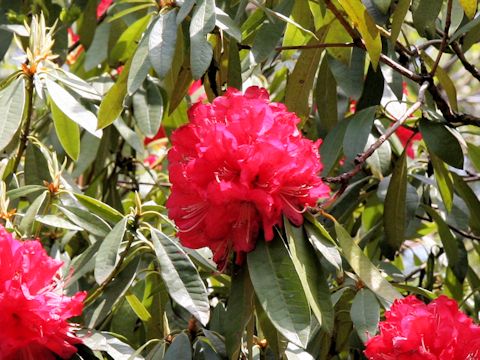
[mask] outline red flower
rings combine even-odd
[[[107,11],[110,6],[113,2],[113,0],[101,0],[97,7],[97,12],[96,10],[97,15],[97,19],[103,16]]]
[[[163,126],[161,126],[155,136],[151,138],[147,137],[144,140],[144,145],[146,146],[152,142],[167,137],[165,130]]]
[[[15,239],[0,224],[0,325],[0,358],[4,360],[45,359],[55,359],[55,355],[65,359],[70,358],[77,350],[74,345],[82,342],[72,333],[73,327],[65,320],[81,314],[86,293],[82,292],[70,297],[64,296],[62,292],[62,282],[58,275],[62,262],[49,257],[38,241],[29,241],[21,242]]]
[[[414,158],[413,141],[418,141],[422,139],[422,135],[418,131],[414,136],[414,131],[402,126],[397,129],[395,133],[404,147],[406,147],[406,151],[408,156],[413,159]]]
[[[472,320],[459,310],[456,302],[444,296],[438,298],[427,305],[412,296],[400,300],[396,300],[390,310],[385,313],[386,320],[380,323],[380,334],[370,339],[366,345],[365,355],[371,360],[469,360],[480,359],[480,327],[472,323]]]
[[[225,95],[216,98],[212,104],[196,103],[189,111],[190,123],[172,133],[172,148],[168,155],[170,179],[173,191],[167,202],[170,217],[175,221],[180,230],[179,237],[183,245],[193,248],[210,247],[214,254],[214,261],[222,266],[231,250],[237,252],[237,263],[241,263],[244,255],[253,249],[261,228],[267,242],[274,238],[273,227],[282,223],[282,213],[299,226],[303,221],[302,213],[307,206],[314,206],[319,198],[328,196],[329,189],[317,175],[322,169],[318,149],[321,141],[313,142],[304,138],[296,127],[300,120],[294,113],[288,112],[284,104],[269,102],[269,93],[264,89],[250,86],[244,94],[235,89],[229,88]]]

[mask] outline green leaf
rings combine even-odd
[[[196,0],[186,0],[182,2],[184,3],[182,5],[181,3],[180,9],[177,16],[177,25],[180,25],[185,19],[191,11],[193,8],[196,2]]]
[[[327,231],[318,221],[314,220],[313,224],[307,223],[306,222],[304,226],[307,233],[308,239],[317,251],[335,268],[340,271],[342,268],[342,262],[340,253],[334,241],[330,235]]]
[[[148,25],[151,19],[152,14],[147,14],[147,15],[139,19],[129,26],[127,28],[122,34],[117,41],[115,45],[112,49],[109,54],[109,63],[125,63],[130,58],[131,58],[136,48],[136,44],[144,32]]]
[[[198,0],[192,16],[189,30],[190,34],[190,59],[192,75],[194,79],[200,79],[206,71],[210,65],[213,55],[213,50],[211,45],[206,38],[207,34],[213,30],[215,26],[216,18],[215,9],[216,9],[214,0]]]
[[[133,57],[130,69],[128,76],[127,85],[128,94],[131,95],[137,91],[137,90],[142,84],[147,76],[149,71],[152,66],[149,57],[149,38],[152,30],[156,22],[155,18],[154,18],[145,32],[137,47],[136,51]]]
[[[191,344],[188,336],[183,332],[182,332],[175,337],[172,343],[168,348],[163,359],[166,360],[192,360],[192,353]]]
[[[39,185],[27,185],[19,188],[10,190],[6,192],[6,195],[8,199],[13,200],[23,197],[27,196],[33,193],[46,190],[47,189],[43,186]]]
[[[435,36],[435,22],[438,16],[443,4],[443,0],[417,0],[413,2],[412,15],[415,29],[419,32],[419,34],[425,37],[428,36]]]
[[[456,137],[442,124],[427,120],[422,118],[420,121],[420,131],[429,151],[432,152],[448,164],[454,167],[461,169],[463,168],[463,164],[464,158],[462,149]]]
[[[98,284],[102,284],[107,280],[114,270],[119,260],[120,247],[126,232],[127,227],[128,217],[125,217],[118,222],[112,230],[101,243],[99,250],[96,256],[94,273],[95,279]]]
[[[144,145],[139,135],[128,126],[125,123],[121,117],[120,117],[115,120],[113,124],[123,139],[125,139],[126,143],[132,147],[138,154],[143,154],[144,150]]]
[[[131,293],[127,293],[125,297],[128,303],[139,319],[145,322],[150,320],[151,319],[151,315],[142,303],[135,294]]]
[[[235,22],[231,19],[229,15],[219,8],[217,7],[215,8],[216,20],[216,26],[220,29],[225,32],[229,35],[235,40],[239,43],[242,41],[242,34],[240,29]]]
[[[285,219],[284,224],[292,260],[303,287],[306,297],[313,312],[323,329],[328,333],[333,332],[334,314],[334,310],[331,302],[328,284],[324,273],[312,247],[304,235],[302,228],[296,228],[291,225],[289,221]]]
[[[149,35],[149,60],[156,72],[159,78],[163,79],[172,66],[177,38],[177,24],[176,22],[177,10],[171,10],[166,12],[162,12],[156,21]]]
[[[320,120],[320,124],[323,129],[330,131],[334,128],[338,121],[337,96],[337,83],[330,69],[326,55],[321,62],[314,93],[314,96]]]
[[[469,157],[473,165],[477,171],[480,171],[480,146],[474,144],[469,142],[467,142],[467,154]]]
[[[384,209],[383,220],[385,231],[385,239],[389,252],[392,256],[400,247],[405,240],[406,212],[407,178],[407,173],[406,152],[404,151],[398,160],[393,171],[389,184],[385,200]]]
[[[205,286],[196,268],[181,247],[160,231],[152,229],[151,237],[160,268],[160,274],[167,288],[170,295],[177,303],[188,311],[204,325],[207,324],[209,317],[209,301]]]
[[[343,148],[347,161],[353,161],[356,156],[364,150],[368,140],[368,137],[371,131],[373,123],[375,119],[375,115],[377,108],[375,105],[358,112],[349,118],[348,127],[347,127],[343,141]]]
[[[251,50],[254,62],[258,64],[266,60],[267,58],[275,49],[284,32],[286,25],[285,21],[281,20],[277,18],[270,18],[269,22],[263,24],[261,28],[256,33],[254,41]],[[275,12],[287,17],[289,16],[293,8],[295,2],[292,0],[281,0],[273,10]]]
[[[315,77],[323,50],[321,47],[316,49],[306,49],[301,52],[299,56],[294,69],[288,78],[285,93],[285,103],[290,111],[295,112],[304,122],[310,114],[309,95],[312,89]],[[329,27],[325,27],[316,34],[320,40],[316,39],[312,39],[307,45],[314,45],[323,42],[324,36]]]
[[[459,257],[458,251],[457,240],[450,230],[446,222],[442,218],[439,213],[430,207],[426,205],[422,205],[423,208],[435,222],[437,224],[437,228],[447,257],[449,266],[453,268],[458,261]]]
[[[76,161],[80,153],[80,132],[77,124],[74,122],[59,109],[53,101],[50,101],[50,105],[51,109],[54,126],[58,137],[62,146],[67,154],[71,158]]]
[[[52,101],[66,117],[75,122],[96,137],[101,137],[102,133],[101,131],[97,130],[97,118],[92,112],[88,110],[74,97],[66,90],[55,82],[47,78],[46,77],[45,82],[48,93]]]
[[[31,203],[23,217],[20,223],[19,228],[22,233],[26,236],[29,236],[33,234],[33,227],[35,220],[36,215],[39,213],[48,195],[47,190],[41,194]]]
[[[349,124],[349,121],[343,120],[336,124],[336,125],[328,134],[324,139],[320,149],[321,158],[324,166],[322,173],[322,176],[326,176],[330,174],[339,160],[343,152],[343,141],[346,130]]]
[[[134,117],[138,126],[144,135],[148,137],[152,137],[156,135],[160,127],[163,115],[163,100],[161,92],[157,85],[150,81],[147,81],[145,88],[141,88],[133,97]]]
[[[70,206],[57,206],[62,213],[72,222],[85,230],[90,233],[97,236],[101,236],[105,237],[111,230],[110,226],[100,217],[88,211],[78,207]]]
[[[391,34],[390,41],[394,44],[398,38],[401,31],[402,26],[409,9],[411,0],[400,0],[397,4],[394,12],[392,16]]]
[[[56,228],[60,228],[75,231],[82,231],[83,229],[58,216],[54,215],[35,215],[35,220],[43,224]]]
[[[309,4],[309,0],[296,0],[294,3],[290,18],[291,22],[287,23],[282,45],[283,47],[290,46],[296,46],[307,43],[312,36],[311,30],[315,31],[314,19]],[[285,50],[281,52],[282,59],[285,60],[292,58],[293,55],[296,54],[297,50]],[[308,29],[308,32],[303,31],[303,29]]]
[[[448,212],[450,212],[452,208],[453,204],[453,197],[454,193],[453,182],[451,174],[446,167],[445,163],[438,158],[434,153],[430,153],[430,158],[434,171],[435,179],[437,183],[437,186],[444,204],[444,205]]]
[[[98,215],[103,219],[107,220],[111,223],[116,223],[120,221],[124,216],[117,210],[102,202],[98,200],[83,194],[73,193],[73,195],[77,198],[79,202],[89,210]]]
[[[115,83],[106,94],[100,105],[98,113],[98,128],[102,129],[113,123],[121,114],[123,111],[123,103],[127,93],[127,83],[130,67],[132,63],[132,58],[125,65],[123,70]]]
[[[478,0],[459,0],[460,3],[465,12],[465,13],[469,19],[473,19],[477,11],[477,5]]]
[[[480,234],[480,202],[476,194],[470,186],[458,175],[452,172],[451,175],[454,185],[455,192],[464,200],[469,210],[470,214],[469,221],[469,225],[475,234]]]
[[[335,228],[340,246],[343,251],[343,255],[354,271],[359,277],[365,285],[377,295],[387,302],[392,304],[395,299],[403,298],[388,281],[384,279],[380,272],[370,261],[360,248],[354,241],[349,234],[339,223],[335,223]]]
[[[347,14],[356,29],[360,32],[374,69],[376,69],[379,61],[382,49],[381,37],[379,31],[376,27],[374,20],[370,16],[367,10],[360,0],[339,0],[339,2]]]
[[[258,241],[256,249],[247,255],[248,265],[252,283],[261,305],[278,331],[290,341],[302,347],[306,346],[308,340],[310,328],[310,311],[308,302],[303,291],[302,284],[282,239],[275,237],[271,242]]]
[[[380,318],[380,306],[374,293],[367,289],[361,289],[355,296],[353,300],[350,312],[350,315],[355,328],[359,336],[364,343],[370,338],[375,335]]]
[[[150,7],[155,6],[152,2],[149,2],[149,3],[137,5],[135,6],[129,7],[123,10],[118,12],[114,15],[108,19],[108,23],[110,23],[127,15]]]
[[[89,48],[86,53],[85,58],[84,67],[86,71],[90,71],[103,62],[107,59],[108,53],[108,43],[110,35],[111,24],[107,22],[102,22],[96,29],[94,37],[92,42]]]
[[[252,284],[248,272],[248,268],[245,266],[232,276],[232,281],[227,308],[226,321],[227,325],[225,331],[225,343],[228,355],[230,359],[238,359],[240,354],[243,333],[246,326],[253,315],[253,308],[254,294]]]
[[[26,91],[25,90],[25,81],[23,77],[19,77],[7,87],[0,92],[0,149],[3,150],[10,142],[19,128],[23,118],[25,106]]]

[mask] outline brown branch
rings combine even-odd
[[[451,43],[451,47],[467,71],[470,72],[473,77],[480,81],[480,71],[472,64],[467,60],[463,51],[458,43],[458,42],[455,41]]]
[[[458,234],[466,238],[468,238],[472,240],[480,241],[480,237],[469,233],[458,228],[452,225],[447,223],[447,225],[449,228],[449,229]],[[421,215],[416,215],[416,219],[417,217],[418,219],[430,222],[433,222],[433,220],[425,217],[419,216]]]
[[[308,45],[300,45],[284,46],[276,47],[276,51],[295,50],[313,49],[324,48],[329,48],[333,47],[340,48],[347,48],[356,46],[354,42],[350,42],[346,43],[323,43]]]
[[[353,169],[338,176],[334,177],[325,177],[321,180],[328,183],[338,183],[343,185],[343,187],[356,175],[361,171],[365,162],[385,141],[393,135],[400,126],[402,126],[405,121],[422,106],[425,100],[425,93],[429,85],[429,82],[424,82],[420,88],[417,101],[413,104],[393,126],[389,127],[383,135],[378,138],[376,142],[371,145],[366,151],[356,156],[354,160],[355,166]]]
[[[453,4],[453,0],[448,0],[445,24],[444,32],[438,54],[434,64],[431,69],[430,74],[432,76],[434,75],[439,65],[442,56],[447,46],[449,36],[449,32],[451,24],[452,10]]]

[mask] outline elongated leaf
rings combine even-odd
[[[389,184],[384,206],[385,206],[383,219],[385,231],[385,238],[389,252],[391,256],[400,248],[405,239],[406,213],[407,176],[406,152],[404,151],[396,164]]]
[[[450,212],[452,208],[453,204],[453,198],[454,192],[452,176],[446,167],[444,162],[440,160],[437,156],[430,152],[430,158],[434,171],[435,178],[437,185],[439,191],[445,207],[448,212]]]
[[[429,206],[424,205],[422,206],[425,210],[435,222],[437,224],[437,228],[447,257],[449,266],[453,268],[457,262],[459,258],[457,240],[450,230],[447,224],[437,212]]]
[[[393,43],[395,43],[400,33],[402,25],[404,21],[410,5],[411,0],[399,0],[392,17],[392,25],[390,41]]]
[[[181,247],[160,231],[152,230],[151,236],[155,251],[160,267],[160,274],[167,288],[170,295],[176,302],[187,310],[200,321],[204,325],[208,322],[209,316],[209,302],[205,286],[196,268]]]
[[[468,18],[473,19],[477,11],[477,5],[478,0],[459,0],[459,1],[465,12]]]
[[[26,196],[39,191],[45,190],[47,189],[43,186],[37,185],[28,185],[15,189],[14,189],[7,191],[6,195],[8,199],[13,200],[22,197]]]
[[[143,155],[144,149],[144,145],[138,134],[129,127],[125,123],[121,117],[119,117],[113,123],[115,127],[120,134],[130,146],[138,153]]]
[[[69,206],[57,206],[68,219],[75,224],[79,226],[90,233],[94,235],[101,236],[106,236],[111,230],[110,226],[101,218],[97,216],[89,211],[77,207]]]
[[[413,2],[412,15],[415,28],[422,36],[432,36],[435,32],[435,21],[437,18],[443,4],[443,0],[418,0]]]
[[[456,193],[464,200],[469,210],[470,214],[469,225],[473,232],[480,235],[480,201],[475,193],[471,187],[458,175],[454,173],[451,173],[452,178],[455,186],[454,188]]]
[[[132,60],[131,58],[125,65],[123,70],[115,83],[110,89],[105,96],[100,106],[98,114],[98,128],[102,129],[113,123],[121,114],[123,110],[123,104],[125,97],[127,94],[127,84],[128,76]]]
[[[460,144],[454,135],[442,124],[424,119],[420,119],[420,128],[423,138],[427,145],[428,149],[448,164],[459,169],[463,168],[463,153]]]
[[[4,149],[10,142],[20,126],[24,113],[26,92],[25,91],[25,81],[23,77],[19,77],[7,87],[0,92],[0,150]]]
[[[231,19],[229,15],[219,8],[217,7],[215,8],[216,18],[216,26],[220,29],[225,32],[229,35],[239,43],[241,42],[242,38],[242,34],[240,29],[235,22]]]
[[[239,356],[241,348],[241,342],[245,327],[253,315],[253,311],[254,293],[247,267],[243,267],[237,273],[233,275],[228,304],[226,317],[227,325],[225,331],[225,343],[227,350],[230,359],[237,359]]]
[[[189,338],[186,334],[182,332],[175,337],[172,343],[167,350],[163,359],[166,360],[192,360],[192,353],[191,344]]]
[[[112,230],[102,242],[96,257],[94,275],[97,283],[102,284],[112,273],[119,259],[120,246],[122,242],[126,232],[128,217],[125,217],[118,222]]]
[[[294,112],[305,121],[307,119],[310,112],[309,99],[309,95],[312,89],[315,77],[323,50],[321,47],[316,49],[307,49],[301,52],[294,69],[290,76],[288,78],[285,93],[285,103],[290,111]],[[328,28],[325,27],[317,33],[319,39],[312,39],[308,45],[314,45],[323,42],[324,36]]]
[[[370,261],[360,248],[354,241],[349,234],[339,223],[335,223],[335,228],[340,246],[343,251],[343,255],[352,268],[367,287],[380,297],[390,304],[396,299],[401,299],[401,294],[397,292],[387,280],[385,280],[379,271]]]
[[[33,227],[35,220],[36,215],[39,213],[47,197],[48,193],[49,192],[45,191],[36,198],[31,204],[28,208],[20,223],[19,229],[27,236],[33,235]]]
[[[102,218],[112,223],[116,223],[120,221],[123,216],[120,212],[106,204],[98,200],[83,194],[74,193],[73,195],[78,199],[81,204],[94,213],[98,215]]]
[[[177,38],[177,24],[176,22],[177,10],[171,10],[160,14],[153,27],[149,36],[149,60],[159,77],[163,79],[170,69],[172,64]]]
[[[125,297],[128,303],[132,309],[138,317],[140,319],[145,322],[150,320],[151,319],[151,315],[142,303],[135,294],[131,293],[127,293]]]
[[[83,229],[60,217],[55,215],[36,215],[35,220],[41,223],[52,227],[59,228],[76,231],[82,231]]]
[[[288,220],[284,221],[290,251],[295,268],[299,276],[307,299],[314,314],[322,327],[326,332],[331,333],[333,329],[334,315],[334,310],[331,302],[329,289],[327,281],[316,256],[314,250],[305,237],[302,229],[295,228],[290,224]]]
[[[85,70],[89,71],[93,69],[107,59],[108,53],[108,42],[110,35],[111,24],[107,22],[102,22],[96,29],[94,37],[92,43],[87,51],[85,60],[84,65]]]
[[[210,65],[213,54],[213,50],[211,44],[207,41],[206,36],[209,32],[213,30],[215,26],[216,18],[215,9],[216,9],[214,0],[198,0],[193,13],[189,31],[190,31],[191,50],[190,55],[191,70],[194,79],[198,79],[203,75]]]
[[[152,137],[157,133],[160,127],[163,115],[163,99],[159,88],[152,82],[148,81],[146,84],[146,88],[139,91],[133,96],[134,117],[137,122],[138,126],[145,136]]]
[[[351,318],[355,328],[360,338],[365,342],[370,338],[374,336],[380,319],[380,306],[374,294],[369,289],[361,289],[356,295],[353,300],[350,312]]]
[[[382,49],[382,46],[380,34],[375,25],[374,21],[370,16],[367,10],[360,0],[339,0],[339,2],[353,23],[360,33],[365,44],[368,53],[372,62],[373,68],[376,69],[377,67]]]
[[[284,32],[286,26],[286,22],[277,18],[270,18],[270,21],[262,26],[256,34],[251,51],[255,63],[260,63],[266,60],[267,58],[275,49]],[[281,0],[273,10],[275,12],[287,17],[289,16],[293,8],[294,2],[293,0]]]
[[[156,19],[154,18],[144,34],[138,45],[135,53],[132,59],[132,62],[128,76],[127,85],[128,94],[131,95],[140,87],[147,76],[149,71],[152,66],[149,57],[149,39],[152,29],[156,23]]]
[[[150,13],[136,21],[127,28],[122,34],[113,48],[109,54],[109,63],[115,63],[119,62],[124,63],[132,56],[136,48],[136,44],[144,32],[148,25],[151,19],[152,14]]]
[[[50,103],[54,125],[56,132],[61,144],[65,151],[73,160],[77,160],[80,153],[80,132],[77,124],[64,114],[52,100]]]
[[[328,64],[327,57],[325,56],[322,61],[320,66],[315,89],[314,96],[320,120],[321,127],[329,131],[333,129],[338,121],[337,96],[337,84]]]
[[[95,115],[87,109],[65,89],[53,81],[47,78],[45,81],[48,93],[55,104],[61,111],[65,115],[96,137],[101,137],[102,132],[97,130],[97,119]]]
[[[367,143],[369,135],[371,131],[377,107],[373,106],[358,112],[349,119],[349,123],[345,133],[343,144],[344,153],[348,161],[353,161],[357,154],[363,152]]]
[[[308,340],[310,323],[310,309],[294,265],[282,240],[277,237],[270,242],[258,241],[255,251],[249,252],[247,258],[249,271],[254,289],[263,308],[278,331],[290,341],[299,346],[305,347]]]
[[[181,6],[176,19],[178,25],[184,21],[193,8],[196,2],[196,0],[185,0]]]
[[[307,233],[308,239],[310,242],[330,264],[334,266],[336,269],[341,270],[342,266],[342,262],[340,254],[334,241],[324,227],[319,223],[315,221],[313,225],[307,222],[304,226]]]

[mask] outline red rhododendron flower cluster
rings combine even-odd
[[[81,314],[86,293],[82,292],[72,297],[64,296],[61,281],[57,274],[63,262],[49,258],[39,241],[29,241],[21,242],[15,239],[0,224],[0,359],[7,360],[40,359],[44,360],[55,359],[55,355],[66,359],[71,357],[77,350],[74,345],[82,342],[74,336],[72,327],[66,320]]]
[[[457,303],[452,299],[442,296],[427,305],[413,296],[409,296],[403,299],[395,301],[390,310],[385,313],[386,320],[380,323],[380,334],[370,339],[367,343],[365,353],[368,359],[373,360],[468,360],[480,359],[480,327],[472,323],[471,319],[459,310]]]
[[[288,112],[284,104],[269,102],[269,92],[257,87],[249,87],[244,94],[234,89],[228,89],[225,95],[216,98],[212,104],[196,103],[189,111],[190,123],[176,130],[171,136],[172,148],[168,155],[170,180],[172,184],[172,193],[167,202],[170,218],[175,221],[180,230],[179,237],[183,245],[193,248],[208,247],[213,251],[215,262],[222,266],[231,250],[237,253],[237,263],[241,263],[244,254],[254,249],[257,237],[262,229],[266,241],[272,240],[274,236],[273,227],[282,223],[282,213],[299,226],[303,221],[302,213],[307,206],[314,206],[319,198],[328,196],[330,190],[317,175],[322,169],[318,149],[321,141],[313,142],[303,137],[296,127],[300,120],[294,113]]]

